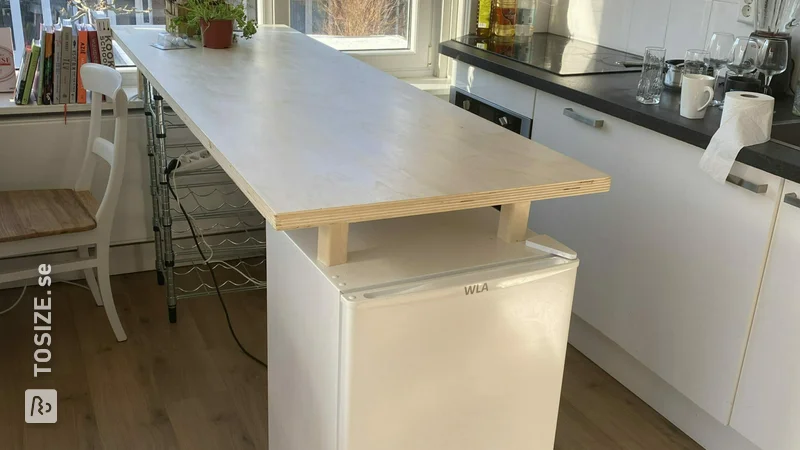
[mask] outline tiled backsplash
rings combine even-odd
[[[737,22],[739,4],[737,0],[538,0],[542,2],[552,2],[549,31],[555,33],[618,49],[623,49],[641,55],[646,46],[666,46],[668,58],[682,58],[687,48],[703,48],[713,31],[728,31],[738,36],[751,34],[752,26]],[[794,60],[800,62],[800,27],[793,32],[794,39],[793,54]]]

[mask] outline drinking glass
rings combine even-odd
[[[764,40],[758,53],[756,68],[759,72],[764,74],[765,78],[764,92],[769,94],[769,85],[773,76],[782,73],[786,70],[788,61],[788,44],[785,39],[775,38],[769,38]]]
[[[735,40],[727,60],[727,66],[728,72],[735,76],[742,76],[751,73],[756,70],[756,64],[758,56],[758,44],[756,39],[749,36],[738,36]]]
[[[642,70],[636,97],[637,101],[644,104],[659,104],[663,88],[663,73],[666,53],[666,49],[662,47],[646,47],[643,61]]]
[[[708,44],[708,55],[705,61],[708,66],[713,68],[715,80],[714,85],[715,93],[719,86],[719,76],[721,69],[725,67],[730,53],[733,47],[735,39],[733,34],[725,32],[714,32]],[[712,106],[718,106],[722,105],[722,101],[718,100],[715,94],[715,99],[712,103]]]
[[[707,70],[705,60],[707,59],[709,52],[701,49],[688,49],[685,54],[683,70],[683,74],[701,74],[705,75]]]

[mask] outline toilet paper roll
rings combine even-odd
[[[712,138],[700,161],[700,168],[710,174],[714,180],[724,183],[740,150],[745,146],[753,145],[765,142],[770,139],[774,107],[774,98],[764,94],[748,92],[727,92],[725,98],[723,112],[720,127]]]

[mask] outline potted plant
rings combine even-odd
[[[170,25],[170,31],[178,30],[181,25],[186,24],[190,26],[195,26],[199,29],[204,47],[218,49],[229,48],[233,42],[233,36],[234,22],[240,28],[245,39],[251,38],[256,32],[257,26],[254,21],[247,19],[246,12],[242,3],[230,3],[224,0],[187,0],[184,4],[186,15],[173,18]]]

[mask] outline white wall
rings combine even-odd
[[[726,31],[738,36],[751,34],[752,26],[737,22],[739,4],[737,0],[552,0],[550,32],[565,35],[642,55],[645,46],[666,46],[668,58],[683,58],[685,51],[690,48],[703,48],[713,31]],[[793,58],[800,61],[800,44],[794,44]],[[795,43],[800,42],[800,30],[794,30]]]

